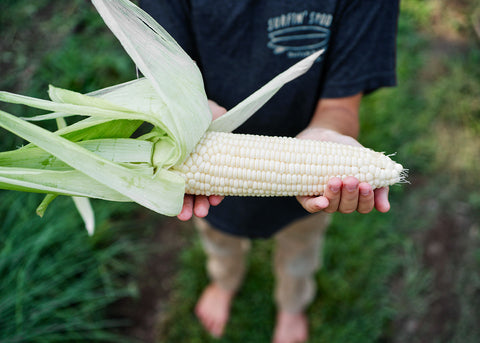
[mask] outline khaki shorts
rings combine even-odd
[[[321,266],[321,260],[324,234],[330,221],[330,214],[319,212],[298,220],[287,226],[274,236],[275,244],[274,261],[273,261],[276,280],[275,291],[275,300],[279,309],[294,313],[303,311],[314,299],[316,288],[314,280],[314,274]],[[195,223],[198,229],[207,258],[207,269],[210,279],[224,289],[236,291],[241,286],[246,270],[246,255],[250,248],[250,240],[221,232],[210,225],[206,220],[195,218]]]

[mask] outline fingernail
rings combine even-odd
[[[362,189],[360,192],[362,196],[368,196],[370,193],[370,189]]]
[[[329,187],[330,191],[334,193],[338,193],[340,189],[338,186],[330,185]]]
[[[352,192],[354,192],[356,189],[357,188],[356,185],[351,185],[347,184],[346,187],[347,191]]]

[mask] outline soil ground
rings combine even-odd
[[[170,293],[174,286],[174,279],[179,266],[179,254],[191,239],[193,232],[192,226],[188,223],[183,223],[175,218],[170,218],[160,222],[157,226],[154,236],[149,241],[148,246],[159,246],[155,250],[148,254],[147,258],[141,267],[135,280],[138,285],[138,296],[133,298],[126,298],[114,304],[110,309],[110,313],[115,317],[125,319],[127,323],[125,327],[119,329],[118,333],[145,343],[155,342],[157,337],[156,330],[158,324],[162,322],[167,313]]]

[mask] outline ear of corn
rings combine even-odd
[[[194,151],[181,165],[174,167],[173,171],[182,176],[186,182],[186,193],[200,195],[272,196],[311,196],[323,194],[325,185],[333,177],[343,178],[354,175],[360,182],[368,182],[374,189],[391,185],[402,181],[405,173],[402,166],[385,155],[366,148],[319,141],[282,137],[275,137],[213,132],[209,132],[201,140]]]

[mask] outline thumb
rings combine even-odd
[[[208,104],[212,113],[212,121],[216,119],[227,112],[227,110],[223,107],[219,105],[214,101],[210,100],[208,100]]]
[[[304,209],[310,213],[314,213],[322,210],[328,207],[329,203],[328,199],[326,197],[322,196],[315,197],[305,196],[297,196],[297,201],[301,204]]]

